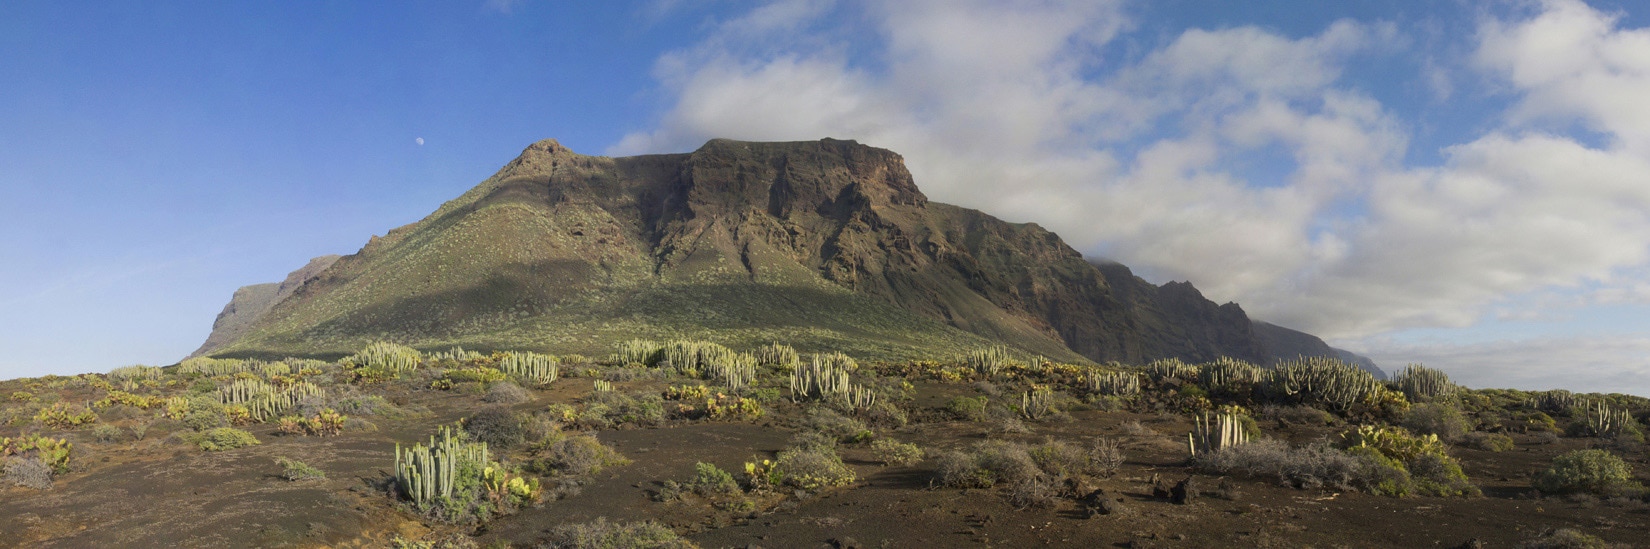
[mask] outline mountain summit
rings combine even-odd
[[[607,354],[615,342],[636,337],[710,339],[737,346],[783,341],[804,349],[838,349],[872,358],[951,358],[972,347],[999,343],[1064,361],[1140,361],[1170,357],[1206,362],[1222,355],[1266,364],[1276,355],[1238,304],[1213,304],[1187,282],[1153,286],[1116,263],[1091,263],[1054,234],[1032,223],[1009,223],[978,211],[927,200],[897,153],[842,140],[766,143],[714,139],[692,153],[609,158],[576,154],[550,139],[534,143],[491,177],[422,220],[374,238],[356,254],[309,265],[279,287],[236,293],[263,302],[228,305],[200,354],[243,356],[347,353],[377,339],[425,347],[536,348],[559,353]]]

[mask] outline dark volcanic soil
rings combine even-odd
[[[1187,467],[1183,439],[1191,427],[1185,416],[1078,410],[1067,419],[1025,423],[1030,432],[1004,433],[999,423],[944,420],[935,409],[954,396],[978,394],[969,385],[917,382],[911,415],[924,420],[881,434],[921,445],[931,456],[987,439],[1088,441],[1106,436],[1121,441],[1128,460],[1115,475],[1093,482],[1121,499],[1116,513],[1091,517],[1074,499],[1062,499],[1050,508],[1015,509],[1004,489],[936,489],[933,459],[910,466],[884,466],[874,461],[867,445],[845,445],[841,454],[859,477],[853,485],[816,494],[778,494],[753,498],[757,509],[736,510],[695,496],[668,502],[654,501],[665,480],[689,480],[697,462],[710,462],[741,476],[743,462],[772,457],[791,439],[800,406],[776,402],[759,422],[673,421],[666,427],[601,431],[596,436],[632,461],[591,477],[578,495],[542,503],[484,525],[444,525],[413,513],[385,493],[394,444],[423,440],[440,424],[451,422],[486,405],[473,393],[391,388],[393,398],[431,411],[413,420],[374,419],[377,431],[349,431],[338,437],[279,436],[270,425],[250,427],[262,445],[208,453],[153,430],[142,440],[98,443],[85,431],[62,433],[77,444],[77,470],[59,478],[50,492],[7,486],[0,502],[0,545],[19,547],[384,547],[395,537],[432,539],[459,532],[480,542],[532,548],[556,525],[604,517],[617,521],[657,520],[704,547],[1454,547],[1475,538],[1492,547],[1513,547],[1547,529],[1572,528],[1632,547],[1650,543],[1650,505],[1638,500],[1534,496],[1528,477],[1557,455],[1598,441],[1568,437],[1548,444],[1531,435],[1513,434],[1517,447],[1504,453],[1453,447],[1469,476],[1486,494],[1477,498],[1389,497],[1281,487],[1274,480],[1193,475]],[[516,409],[528,411],[584,397],[592,389],[589,379],[565,379]],[[1153,495],[1153,480],[1179,481],[1190,476],[1205,492],[1184,506]],[[294,457],[326,472],[328,480],[291,482],[279,479],[275,456]],[[1288,427],[1262,421],[1264,434],[1300,443],[1332,436],[1340,427]],[[662,381],[618,382],[618,391],[661,391]],[[1644,481],[1646,454],[1640,450],[1624,454]]]

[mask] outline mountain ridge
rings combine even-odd
[[[526,346],[561,352],[602,353],[628,332],[645,337],[702,337],[747,342],[800,338],[802,347],[842,344],[878,358],[913,358],[999,342],[1059,360],[1136,362],[1171,357],[1202,361],[1225,355],[1264,364],[1270,357],[1246,314],[1235,302],[1217,306],[1186,282],[1152,286],[1118,264],[1093,264],[1056,235],[1033,223],[1010,223],[976,210],[928,201],[896,152],[842,140],[760,143],[714,139],[694,152],[614,158],[578,155],[553,140],[537,141],[490,177],[419,221],[393,230],[322,269],[246,321],[242,331],[209,337],[202,353],[251,355],[282,352],[341,353],[377,338],[430,347],[455,344],[477,347]]]

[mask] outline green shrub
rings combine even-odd
[[[943,486],[963,488],[988,488],[1000,483],[1015,483],[1033,479],[1042,471],[1023,446],[1011,442],[998,440],[988,440],[977,443],[969,452],[952,451],[942,454],[938,460],[938,481]]]
[[[35,420],[53,429],[76,429],[80,427],[97,421],[97,415],[89,409],[83,406],[73,405],[62,402],[57,402],[51,406],[40,409],[35,416]]]
[[[1464,445],[1486,451],[1501,452],[1513,449],[1515,445],[1512,438],[1503,434],[1474,431],[1465,435],[1461,441]]]
[[[853,482],[856,478],[855,473],[842,462],[840,457],[834,451],[822,448],[791,448],[780,452],[774,464],[774,468],[783,484],[807,491],[815,491],[829,487],[842,486]]]
[[[530,469],[541,474],[552,475],[579,476],[598,473],[606,467],[626,465],[630,461],[609,447],[604,445],[592,435],[576,435],[556,439],[536,453],[539,457],[531,462]]]
[[[1461,412],[1454,407],[1444,403],[1427,403],[1413,406],[1403,419],[1402,425],[1412,432],[1437,435],[1440,439],[1454,442],[1471,430],[1471,426]]]
[[[978,422],[986,420],[988,416],[987,410],[988,400],[985,396],[977,397],[955,397],[947,404],[946,411],[960,420]]]
[[[1536,537],[1518,545],[1516,549],[1610,549],[1626,546],[1609,544],[1600,538],[1570,528],[1562,528],[1555,530],[1547,530],[1542,532]]]
[[[696,473],[694,479],[688,484],[694,492],[704,496],[724,495],[740,492],[739,486],[730,473],[717,467],[713,464],[701,462],[695,464]]]
[[[504,407],[490,407],[475,414],[464,421],[464,430],[472,435],[476,440],[487,443],[491,448],[502,451],[517,447],[525,441],[526,429],[521,419],[509,409]]]
[[[125,431],[113,425],[99,425],[92,430],[92,436],[100,442],[107,443],[115,442],[124,437]]]
[[[625,523],[609,522],[604,516],[590,522],[559,525],[551,529],[545,547],[552,549],[696,549],[696,545],[681,538],[670,529],[655,522]]]
[[[1590,449],[1569,452],[1554,459],[1550,467],[1536,475],[1533,480],[1533,486],[1544,493],[1561,493],[1584,492],[1602,495],[1613,495],[1643,489],[1632,479],[1631,468],[1623,460],[1606,450]]]
[[[314,480],[325,480],[326,477],[324,472],[300,461],[294,460],[282,456],[275,458],[275,462],[279,465],[283,467],[282,478],[289,481]]]
[[[222,427],[191,435],[186,439],[195,444],[205,451],[221,451],[261,444],[252,433],[240,429]]]
[[[903,443],[890,438],[883,438],[872,441],[871,448],[873,454],[877,460],[889,465],[908,465],[922,460],[924,455],[923,450],[914,443]]]

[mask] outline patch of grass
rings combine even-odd
[[[283,467],[283,471],[281,477],[286,480],[291,481],[314,480],[325,480],[326,476],[324,472],[305,463],[282,456],[275,458],[275,463]]]
[[[222,451],[262,444],[252,433],[238,429],[226,427],[220,427],[186,436],[186,440],[198,446],[204,451]]]
[[[696,545],[681,538],[669,528],[654,522],[621,523],[608,521],[604,516],[593,521],[582,523],[561,524],[551,529],[544,546],[551,549],[697,549]]]
[[[924,456],[923,450],[914,443],[902,443],[891,438],[881,438],[872,442],[871,449],[876,459],[888,465],[907,465],[921,461]]]

